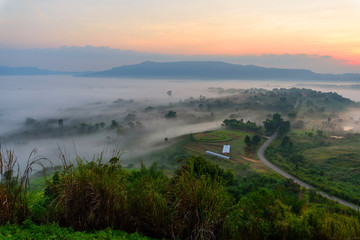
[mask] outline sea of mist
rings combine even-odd
[[[83,78],[68,76],[13,76],[11,77],[0,77],[1,86],[0,91],[0,136],[6,136],[17,130],[23,126],[26,118],[31,118],[40,121],[47,119],[64,119],[66,123],[81,121],[109,121],[113,119],[122,119],[132,112],[136,112],[138,120],[142,122],[147,130],[145,134],[140,135],[135,132],[124,136],[119,136],[112,132],[104,132],[88,135],[57,138],[50,137],[46,138],[18,139],[1,143],[3,149],[10,149],[14,151],[20,164],[25,163],[32,149],[37,148],[39,156],[46,157],[56,164],[61,149],[71,159],[77,155],[88,158],[100,152],[104,152],[110,156],[114,149],[124,152],[123,156],[125,160],[130,157],[145,155],[154,150],[166,147],[171,143],[164,143],[164,138],[173,139],[184,134],[199,132],[218,128],[225,116],[216,118],[212,121],[200,122],[194,122],[164,119],[162,113],[145,113],[141,110],[149,106],[164,106],[164,109],[170,109],[172,104],[185,100],[191,97],[196,98],[203,96],[207,98],[225,96],[215,91],[210,91],[209,88],[238,89],[261,88],[270,90],[276,88],[304,87],[326,92],[336,92],[355,101],[360,101],[360,88],[352,88],[343,83],[313,83],[274,81],[243,81],[163,80],[145,80],[102,78]],[[348,113],[350,119],[353,115],[356,119],[358,115],[357,111]],[[118,98],[126,101],[119,103]],[[197,113],[187,113],[192,116]]]

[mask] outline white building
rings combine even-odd
[[[223,148],[222,153],[226,155],[230,154],[230,145],[224,145]]]
[[[209,151],[206,151],[206,154],[209,155],[217,157],[223,159],[229,160],[230,158],[226,156],[219,154]]]

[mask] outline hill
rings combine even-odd
[[[0,66],[0,76],[26,76],[45,75],[59,75],[64,74],[64,75],[69,74],[73,74],[75,73],[63,72],[53,71],[42,69],[41,69],[34,67],[14,67]]]
[[[84,77],[104,77],[127,78],[146,78],[167,79],[171,78],[182,79],[236,79],[259,80],[265,79],[284,80],[315,80],[338,81],[360,81],[360,74],[323,74],[315,73],[309,70],[301,69],[292,69],[266,68],[253,65],[239,65],[222,62],[212,61],[196,61],[174,62],[155,62],[147,61],[139,64],[116,67],[109,70],[77,75]]]

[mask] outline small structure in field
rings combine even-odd
[[[223,159],[229,160],[230,158],[227,156],[226,156],[219,154],[209,151],[206,151],[206,154],[209,155],[217,157]]]
[[[230,154],[230,145],[224,145],[223,148],[222,153],[226,155]]]

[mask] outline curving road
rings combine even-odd
[[[343,205],[351,208],[356,210],[360,210],[360,207],[351,203],[330,195],[322,191],[320,191],[310,185],[309,185],[304,182],[285,172],[273,164],[268,161],[264,156],[264,152],[265,150],[276,137],[277,136],[277,132],[267,140],[260,148],[257,153],[260,160],[267,166],[276,172],[288,179],[292,180],[299,185],[308,189],[314,189],[318,194],[322,195],[322,196],[337,202]]]

